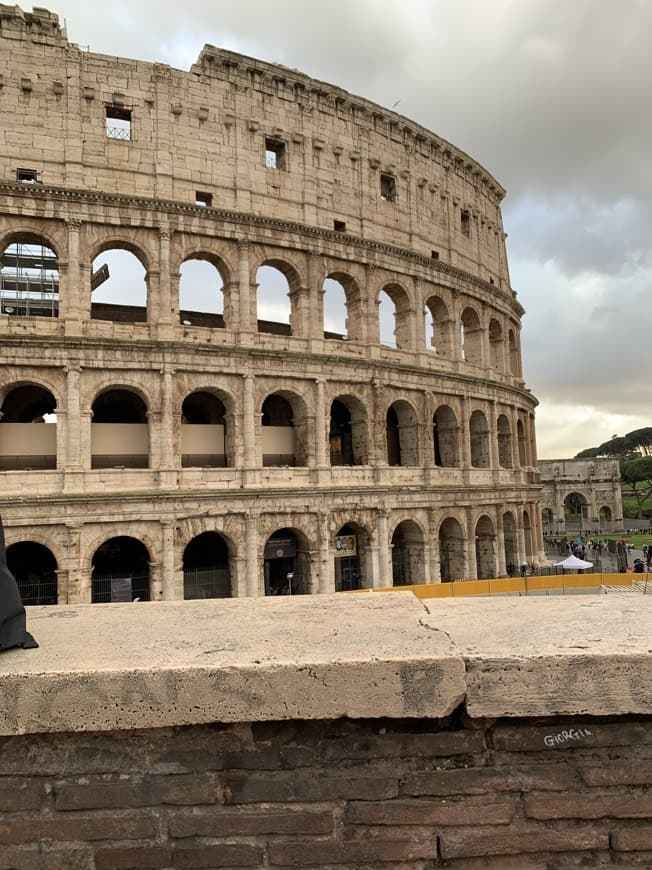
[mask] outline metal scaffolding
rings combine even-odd
[[[59,301],[59,274],[56,254],[42,242],[36,240],[14,242],[8,246],[2,254],[0,278],[0,313],[15,316],[34,316],[57,317]]]

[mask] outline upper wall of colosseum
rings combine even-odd
[[[203,204],[220,209],[267,215],[411,249],[424,256],[440,259],[507,290],[509,284],[500,206],[505,191],[477,162],[444,140],[402,116],[291,69],[205,46],[189,73],[159,64],[93,54],[70,43],[55,14],[39,8],[28,14],[16,6],[0,5],[0,49],[3,73],[0,77],[0,100],[4,121],[0,134],[0,180],[16,183],[18,170],[35,171],[37,181],[45,185],[111,193],[128,192],[141,197]]]

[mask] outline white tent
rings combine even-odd
[[[573,555],[570,555],[564,560],[557,563],[554,563],[555,567],[561,567],[566,570],[580,570],[593,567],[593,563],[580,559]]]

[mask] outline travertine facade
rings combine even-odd
[[[1,81],[0,234],[3,274],[0,296],[0,492],[11,562],[20,582],[33,584],[33,601],[87,602],[137,595],[157,600],[220,594],[247,596],[502,575],[510,564],[543,557],[532,396],[522,381],[519,338],[522,309],[510,287],[500,209],[504,191],[474,159],[405,118],[301,73],[206,46],[190,71],[88,53],[69,43],[53,13],[0,6]],[[94,303],[91,289],[103,281],[95,258],[113,248],[134,253],[146,271],[146,306]],[[182,264],[197,259],[213,263],[222,279],[223,312],[188,312],[179,300]],[[273,266],[288,280],[290,323],[272,323],[260,316],[258,269]],[[346,297],[346,337],[324,329],[327,278],[338,282]],[[394,307],[395,348],[380,343],[379,302],[383,292]],[[57,572],[58,590],[44,595],[40,584]]]
[[[623,529],[623,511],[620,469],[618,459],[601,459],[575,460],[547,460],[538,462],[543,489],[541,499],[543,524],[546,532],[559,533],[587,530],[611,532]]]

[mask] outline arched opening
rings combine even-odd
[[[49,470],[57,468],[57,443],[56,400],[52,393],[42,387],[32,384],[27,384],[10,389],[4,396],[0,404],[0,470]]]
[[[101,545],[94,554],[92,564],[92,603],[127,602],[136,600],[145,601],[150,600],[149,554],[144,544],[133,537],[119,536],[110,539]]]
[[[497,423],[498,457],[500,466],[504,468],[513,468],[513,457],[511,427],[508,418],[504,415],[499,415]]]
[[[612,527],[612,511],[610,507],[606,506],[602,506],[599,511],[600,529],[603,531],[610,531]]]
[[[0,283],[0,313],[13,317],[24,316],[58,317],[59,309],[59,268],[57,254],[43,238],[32,234],[22,234],[15,237],[4,249],[1,256]]]
[[[324,337],[328,339],[345,340],[349,339],[348,327],[347,293],[343,284],[333,277],[327,277],[323,284]]]
[[[496,546],[494,526],[490,518],[485,515],[478,520],[475,531],[475,546],[477,573],[477,579],[488,579],[496,577]]]
[[[530,518],[528,511],[523,511],[523,525],[525,545],[525,557],[528,564],[533,563],[535,553],[533,543],[533,539],[532,528]]]
[[[182,467],[227,467],[226,441],[226,409],[222,400],[209,391],[196,391],[185,398],[181,408],[182,420],[181,432],[182,452]]]
[[[554,517],[553,510],[549,507],[544,507],[542,510],[542,522],[544,527],[548,527],[552,526]]]
[[[452,357],[452,324],[447,306],[439,296],[431,296],[426,303],[426,346],[442,357]]]
[[[257,292],[257,328],[259,333],[268,333],[282,335],[292,335],[291,320],[292,308],[290,298],[291,287],[290,282],[291,272],[285,267],[281,268],[280,264],[264,264],[256,272]]]
[[[520,362],[518,345],[514,331],[511,328],[508,332],[508,336],[509,366],[511,375],[515,377],[520,377]]]
[[[464,578],[466,561],[465,556],[465,537],[463,529],[457,520],[449,517],[441,524],[439,532],[439,546],[440,574],[441,582],[452,582]]]
[[[379,340],[382,345],[399,349],[410,349],[410,303],[407,294],[400,286],[391,284],[386,286],[380,291],[378,299],[379,309]]]
[[[577,530],[581,530],[587,525],[589,518],[589,506],[586,497],[580,493],[576,492],[570,492],[563,501],[565,521],[567,529]]]
[[[149,464],[149,431],[146,405],[140,396],[127,389],[113,388],[105,391],[95,398],[92,408],[91,441],[91,467],[95,469],[106,468],[147,468]]]
[[[391,545],[393,586],[413,585],[425,582],[425,562],[423,534],[420,528],[414,521],[407,520],[400,523],[393,533]]]
[[[97,320],[134,323],[147,321],[147,298],[148,292],[146,267],[135,253],[127,248],[115,247],[108,247],[99,254],[92,263],[91,284],[91,318]]]
[[[340,528],[335,537],[334,546],[334,564],[335,586],[336,591],[346,591],[371,587],[371,556],[369,536],[365,529],[354,523],[349,523]]]
[[[456,417],[452,409],[448,405],[443,405],[438,408],[433,417],[434,464],[439,467],[460,467],[459,437],[459,428]]]
[[[482,330],[479,317],[477,313],[473,308],[468,307],[464,309],[461,318],[461,335],[462,357],[467,363],[478,366],[482,366]]]
[[[493,369],[499,371],[504,370],[504,344],[502,327],[497,319],[491,317],[489,325],[490,364]]]
[[[227,543],[221,535],[215,532],[204,532],[192,539],[185,548],[183,556],[184,599],[229,598],[232,594],[229,551]]]
[[[273,533],[267,540],[264,550],[264,569],[265,595],[288,595],[309,594],[311,587],[310,554],[308,542],[304,535],[296,529],[283,528]]]
[[[264,401],[262,407],[262,449],[264,466],[306,466],[307,419],[304,408],[299,404],[298,397],[276,393],[268,396]]]
[[[367,422],[365,408],[358,399],[350,396],[342,396],[331,403],[329,439],[330,447],[330,462],[331,466],[354,465],[367,465]]]
[[[527,467],[527,456],[525,430],[522,422],[519,418],[517,422],[517,437],[518,441],[519,463],[521,467]]]
[[[179,294],[179,316],[181,324],[211,328],[224,328],[224,280],[216,263],[208,256],[195,255],[184,261],[180,267]]]
[[[57,561],[51,552],[46,546],[30,541],[25,541],[10,545],[6,550],[7,567],[16,580],[24,605],[54,605],[58,603]]]
[[[517,529],[514,517],[510,511],[503,514],[503,530],[505,559],[506,569],[509,577],[518,576],[519,567]]]
[[[418,429],[416,413],[410,404],[404,400],[398,400],[391,405],[386,414],[386,429],[387,461],[389,466],[416,466],[418,462]]]
[[[471,414],[469,427],[470,433],[471,459],[471,467],[480,468],[488,468],[490,464],[489,433],[489,429],[486,417],[483,412],[476,410]]]

